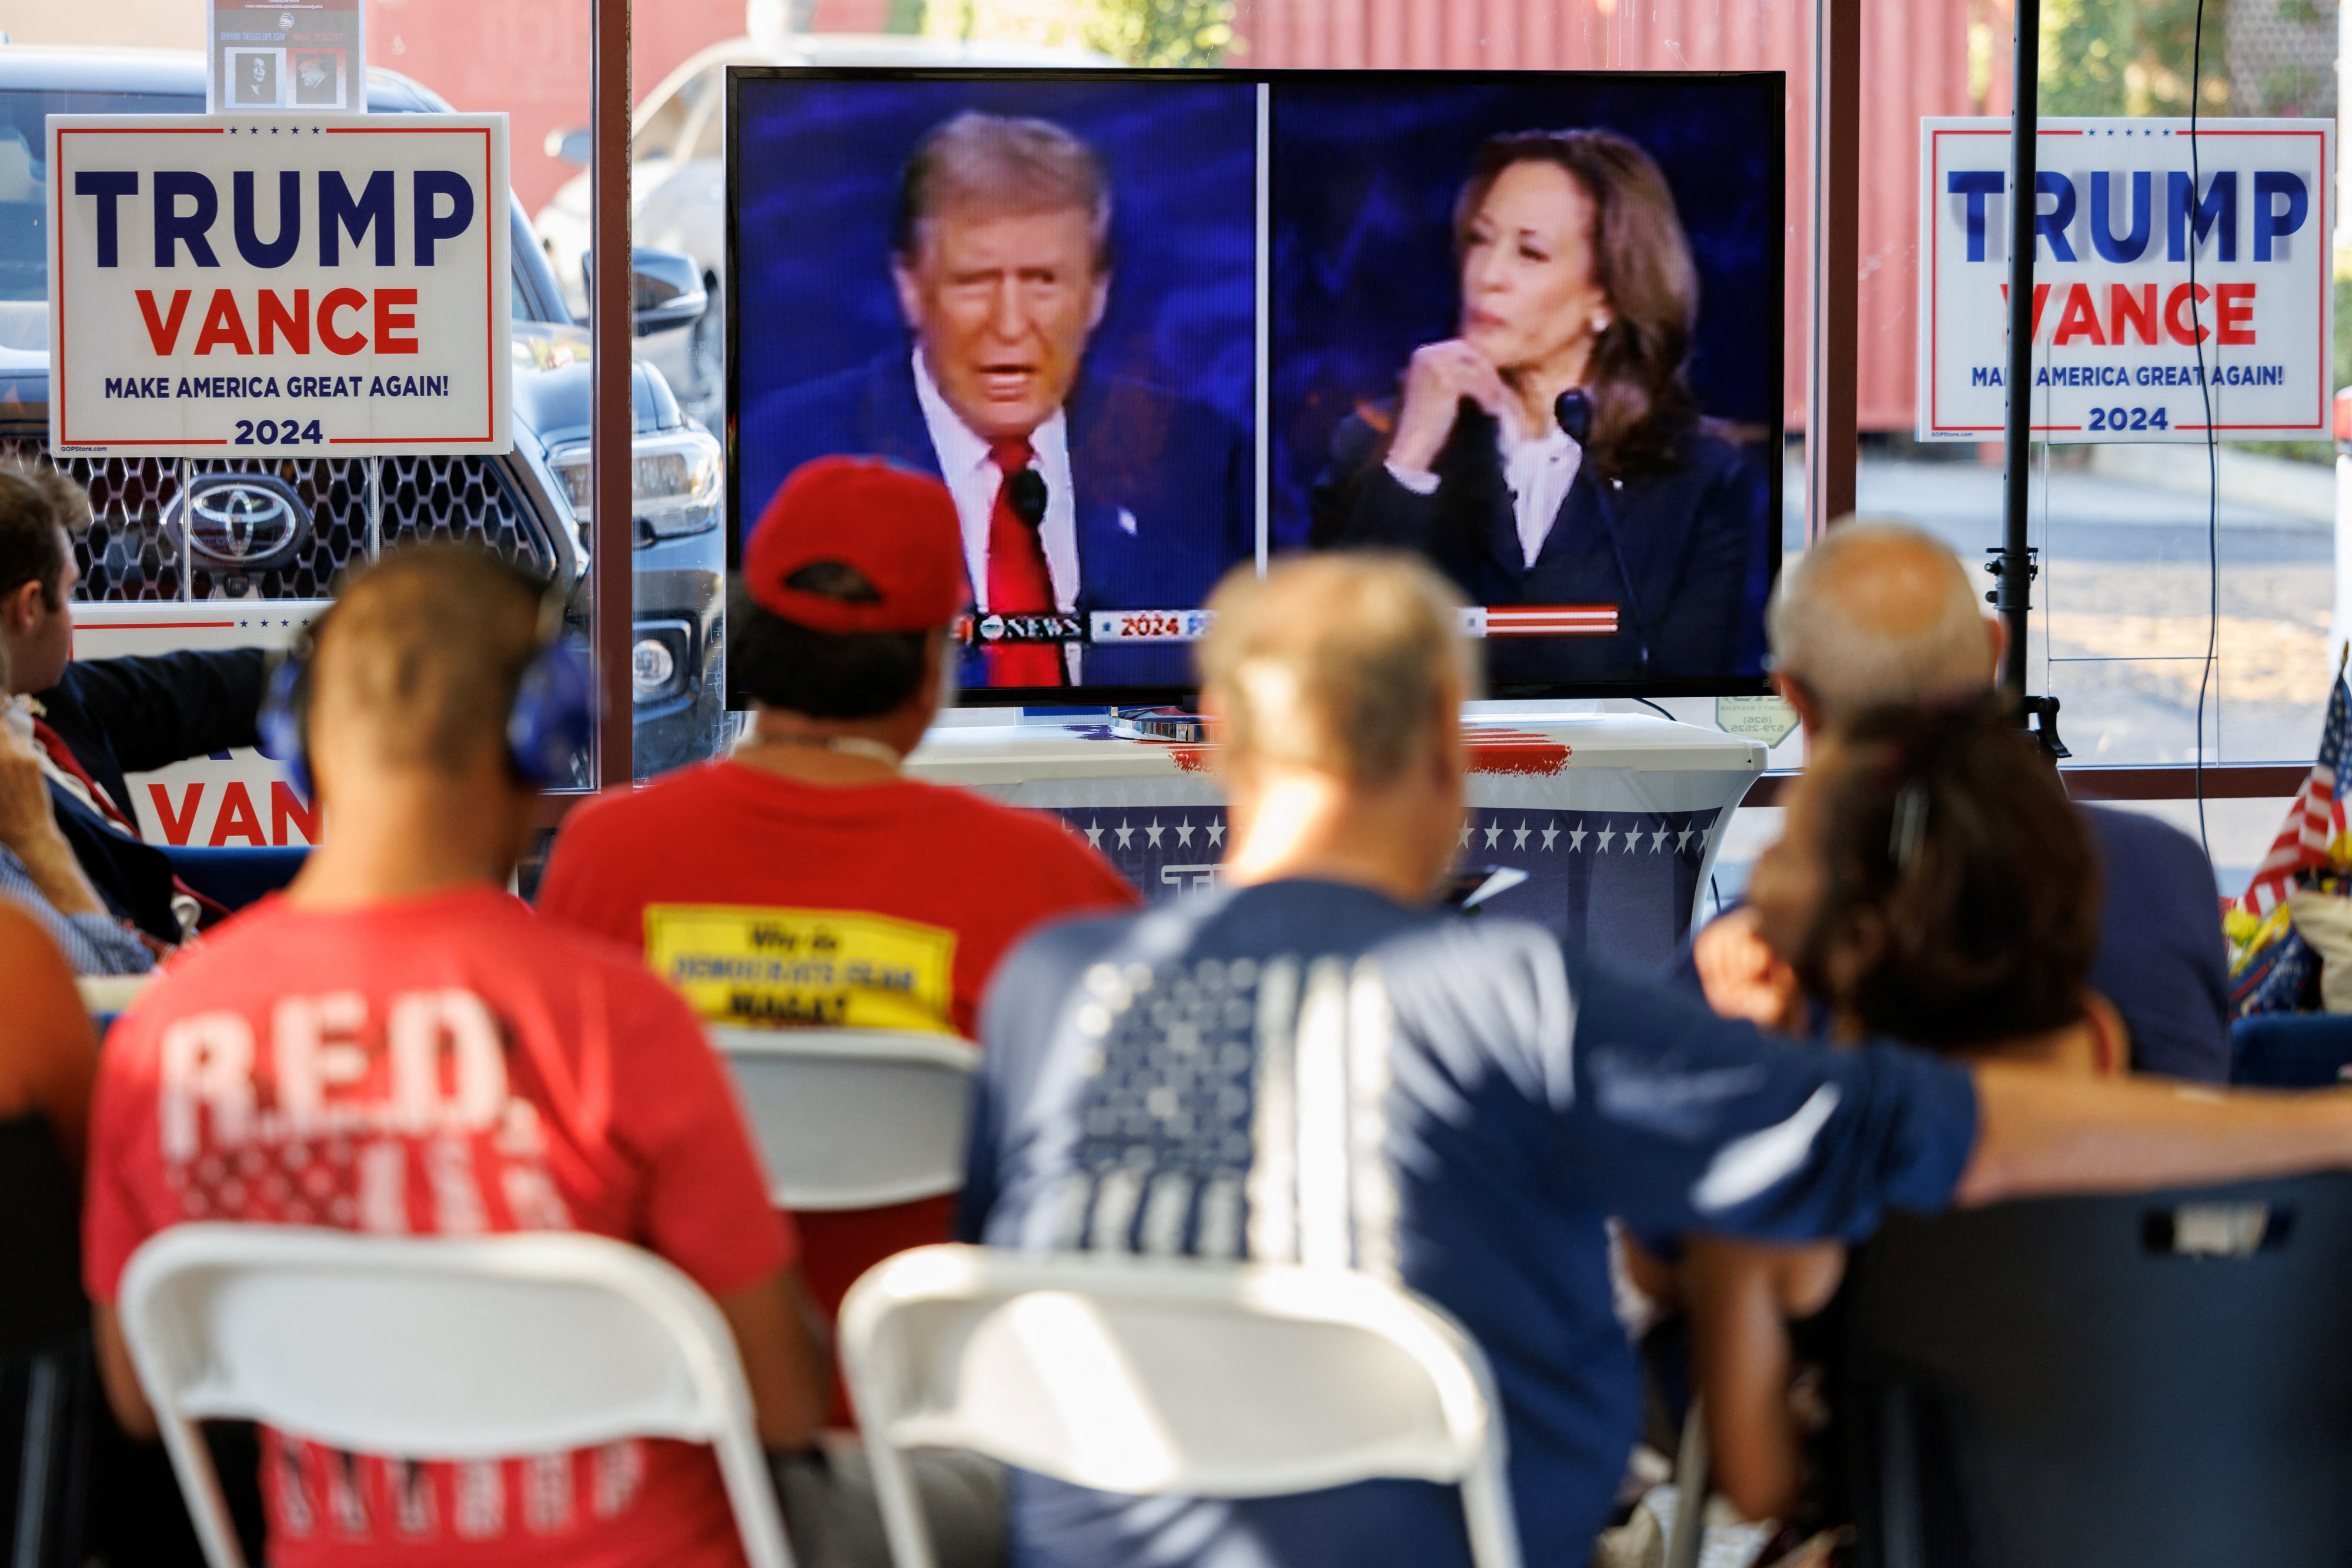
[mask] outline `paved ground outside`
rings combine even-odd
[[[2029,686],[2061,697],[2060,732],[2078,765],[2182,764],[2194,758],[2201,680],[2206,762],[2308,761],[2316,753],[2334,663],[2326,640],[2334,597],[2334,534],[2327,521],[2224,500],[2213,538],[2220,566],[2217,657],[2208,678],[2209,589],[2207,506],[2204,498],[2062,464],[2038,465],[2033,482],[2032,541],[2042,551],[2030,651]],[[1904,519],[1935,533],[1973,564],[2000,541],[2001,472],[1972,462],[1864,459],[1857,478],[1859,513]],[[2203,825],[2221,892],[2239,893],[2276,831],[2286,805],[2284,800],[2207,802]],[[1738,894],[1756,854],[1780,832],[1779,810],[1749,808],[1737,814],[1720,854],[1715,884],[1726,900]],[[1802,549],[1802,468],[1791,464],[1785,483],[1788,552]],[[2193,800],[2135,805],[2197,837],[2200,815]],[[1663,705],[1691,723],[1713,724],[1711,701],[1693,698]],[[1772,754],[1774,768],[1802,764],[1794,738]]]

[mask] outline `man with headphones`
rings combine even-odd
[[[557,645],[561,612],[532,580],[478,549],[428,545],[394,551],[354,578],[277,680],[265,729],[311,776],[331,829],[288,890],[242,913],[177,959],[111,1034],[98,1088],[86,1211],[85,1267],[110,1400],[133,1433],[153,1429],[110,1308],[128,1258],[149,1235],[188,1220],[319,1226],[394,1236],[575,1228],[642,1245],[681,1268],[716,1301],[740,1346],[761,1438],[775,1449],[804,1448],[823,1410],[822,1357],[800,1304],[794,1231],[776,1211],[722,1068],[686,1005],[622,951],[544,925],[506,892],[544,784],[567,779],[591,732],[592,688],[577,658]],[[653,1439],[529,1458],[452,1463],[337,1453],[289,1434],[264,1433],[262,1469],[273,1560],[525,1564],[595,1560],[662,1568],[734,1568],[741,1562],[717,1468],[707,1448]]]

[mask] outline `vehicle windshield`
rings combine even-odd
[[[202,113],[202,97],[181,94],[103,92],[80,90],[0,91],[0,302],[41,302],[44,315],[38,332],[46,337],[47,242],[47,116],[53,113]],[[16,312],[0,311],[0,347],[35,347],[16,342]]]

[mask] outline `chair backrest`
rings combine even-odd
[[[759,1030],[714,1027],[710,1037],[729,1065],[761,1153],[772,1196],[781,1206],[794,1210],[856,1209],[906,1202],[958,1191],[962,1186],[971,1075],[978,1066],[979,1050],[956,1037],[932,1033],[844,1029]]]
[[[599,1237],[543,1233],[471,1239],[388,1239],[299,1228],[203,1223],[168,1228],[139,1248],[123,1276],[120,1307],[123,1331],[214,1568],[242,1568],[196,1420],[247,1418],[352,1452],[442,1458],[495,1458],[591,1446],[631,1437],[673,1437],[713,1446],[752,1568],[789,1568],[790,1560],[734,1341],[713,1302],[678,1270],[648,1252]]]
[[[1371,1478],[1411,1478],[1461,1486],[1474,1559],[1480,1568],[1516,1568],[1519,1551],[1507,1481],[1500,1411],[1485,1358],[1468,1334],[1433,1304],[1362,1274],[1297,1267],[1081,1256],[1039,1257],[958,1245],[907,1251],[870,1270],[850,1291],[840,1316],[840,1345],[866,1435],[898,1568],[929,1568],[929,1552],[898,1450],[916,1447],[960,1447],[1078,1485],[1115,1491],[1238,1498],[1300,1492]]]
[[[1854,1258],[1843,1405],[1864,1563],[1896,1568],[2073,1568],[2097,1562],[2168,1568],[2239,1562],[2284,1568],[2341,1564],[2352,1535],[2352,1175],[2331,1175],[2179,1193],[2022,1202],[1927,1221],[1895,1218]]]
[[[2231,1023],[2231,1083],[2273,1088],[2309,1088],[2336,1084],[2352,1071],[2352,1015],[2324,1014],[2263,1014],[2240,1019]]]

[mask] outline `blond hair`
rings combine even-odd
[[[1197,653],[1202,685],[1227,716],[1226,746],[1234,760],[1264,760],[1337,774],[1365,787],[1386,786],[1404,772],[1433,723],[1452,720],[1450,703],[1476,690],[1475,659],[1461,628],[1461,601],[1450,585],[1419,557],[1377,551],[1298,557],[1278,563],[1262,579],[1246,564],[1228,573],[1209,601],[1214,623]]]

